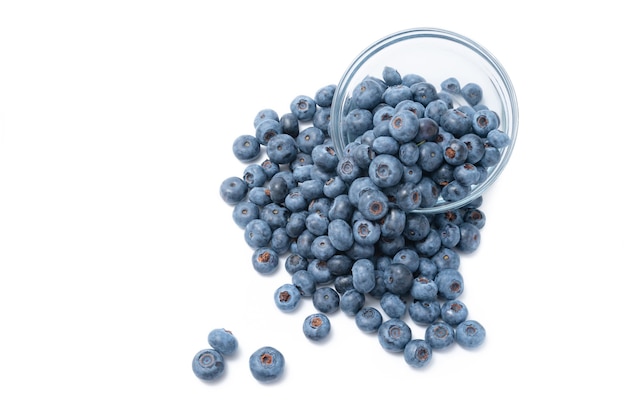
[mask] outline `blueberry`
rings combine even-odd
[[[450,140],[444,150],[443,155],[445,162],[451,165],[455,166],[463,164],[467,160],[468,151],[467,147],[464,142],[459,139],[453,138],[455,139]]]
[[[283,205],[292,213],[301,212],[307,208],[308,202],[303,193],[300,187],[295,187],[288,191],[288,194],[284,198]],[[275,198],[274,202],[279,202],[278,193],[275,188],[274,194]],[[270,190],[270,196],[272,193]],[[280,181],[285,182],[281,179]]]
[[[309,339],[315,341],[319,341],[326,338],[329,334],[331,330],[331,324],[330,320],[326,314],[322,313],[314,313],[307,316],[303,321],[302,330],[305,336]]]
[[[279,310],[285,312],[289,312],[293,311],[298,307],[301,297],[300,291],[295,284],[291,283],[283,284],[276,289],[274,293],[274,301]]]
[[[324,286],[316,289],[312,297],[313,306],[320,312],[326,314],[330,314],[335,312],[339,310],[340,306],[340,296],[334,288],[328,286]]]
[[[430,345],[432,349],[444,349],[450,346],[454,343],[455,339],[455,331],[452,326],[445,322],[436,322],[429,325],[428,326],[425,331],[425,341]]]
[[[348,194],[341,194],[333,199],[328,215],[328,216],[331,221],[338,219],[346,221],[351,219],[354,211],[354,207],[350,201]]]
[[[480,172],[475,165],[468,162],[464,163],[455,167],[454,172],[454,177],[457,182],[463,186],[469,186],[477,184],[480,180],[481,176]]]
[[[260,218],[268,223],[273,230],[280,227],[285,227],[288,221],[290,213],[288,209],[281,205],[277,203],[271,202],[262,207],[260,211]]]
[[[437,230],[431,229],[425,238],[414,243],[416,250],[420,256],[425,257],[430,257],[437,253],[441,247],[441,238]]]
[[[393,117],[396,112],[395,106],[393,106],[386,104],[376,108],[373,114],[373,121],[374,128],[381,124],[388,124]],[[373,130],[370,132],[365,132],[361,138],[361,143],[368,144],[376,137]]]
[[[338,253],[329,259],[326,263],[327,267],[331,274],[338,277],[342,275],[350,274],[353,262],[353,260],[344,253]]]
[[[311,250],[315,258],[321,260],[325,261],[331,258],[337,251],[337,250],[332,243],[328,235],[321,235],[316,237],[312,243]]]
[[[482,89],[478,84],[474,83],[468,83],[462,87],[461,92],[462,95],[469,105],[474,106],[480,103],[483,97],[483,93]]]
[[[438,230],[441,240],[441,245],[446,248],[453,248],[457,245],[460,240],[460,230],[458,225],[451,223],[446,223],[445,225],[441,226]]]
[[[294,98],[290,104],[290,110],[300,121],[305,122],[312,120],[316,110],[316,103],[314,99],[308,96],[304,95],[299,95]]]
[[[292,275],[292,282],[300,292],[301,296],[306,297],[312,297],[312,296],[316,289],[316,282],[312,274],[308,270],[305,269],[296,271]]]
[[[224,179],[220,185],[219,189],[220,195],[224,202],[231,205],[235,205],[244,199],[248,192],[248,187],[246,183],[242,178],[231,176],[231,177]]]
[[[283,374],[285,366],[285,359],[283,354],[275,348],[270,346],[265,346],[254,351],[249,358],[249,368],[254,378],[260,382],[266,383],[275,381]]]
[[[372,155],[372,159],[378,154],[385,154],[396,155],[399,150],[400,145],[399,141],[391,136],[382,135],[375,138],[370,147],[373,153]],[[366,169],[370,162],[371,164],[371,159],[366,161],[368,163],[365,165]],[[355,159],[356,161],[356,154]]]
[[[461,90],[461,87],[459,81],[454,77],[450,77],[442,81],[440,85],[442,90],[454,94],[460,94]]]
[[[455,180],[453,180],[444,186],[441,190],[441,197],[448,202],[452,202],[459,201],[464,198],[468,196],[471,190],[470,186],[466,186]]]
[[[371,78],[366,78],[355,86],[352,93],[352,101],[357,108],[371,110],[383,101],[382,100],[383,88],[379,82]]]
[[[414,142],[409,142],[400,145],[398,152],[398,157],[402,164],[406,166],[411,166],[416,165],[419,157],[419,146]]]
[[[379,327],[377,335],[379,343],[386,351],[393,352],[402,352],[409,341],[411,340],[412,334],[411,328],[402,319],[390,318],[382,323]]]
[[[435,322],[439,318],[440,314],[440,305],[438,301],[426,301],[414,300],[408,307],[408,311],[409,315],[414,322],[421,325],[428,325]]]
[[[383,79],[387,85],[392,86],[402,84],[402,78],[398,70],[394,68],[386,65],[383,69],[382,74]]]
[[[413,98],[413,94],[410,87],[400,84],[395,85],[390,85],[383,93],[382,98],[384,102],[391,106],[396,106],[400,102],[405,100],[409,100]]]
[[[421,202],[420,204],[422,208],[429,208],[434,206],[437,202],[440,195],[440,189],[434,181],[430,178],[424,175],[417,184],[421,197]]]
[[[419,118],[423,117],[425,110],[425,106],[420,103],[413,100],[405,100],[395,105],[395,110],[398,111],[405,109],[410,111],[414,113]]]
[[[379,224],[369,220],[365,219],[361,219],[354,222],[351,232],[353,239],[353,243],[355,242],[358,244],[368,246],[372,246],[377,243],[381,235],[381,230]]]
[[[421,301],[427,301],[431,302],[437,299],[438,292],[438,288],[435,282],[425,276],[420,274],[420,275],[414,278],[410,291],[410,295],[416,300]]]
[[[424,214],[415,212],[405,214],[405,226],[403,232],[405,238],[410,241],[420,241],[424,239],[428,236],[431,231],[431,227],[430,222]]]
[[[327,261],[322,260],[320,259],[314,258],[309,261],[307,269],[311,274],[317,285],[318,284],[328,284],[332,282],[333,276],[331,272],[328,267]]]
[[[454,109],[448,109],[444,114],[440,115],[439,125],[446,131],[452,134],[456,137],[460,137],[465,134],[470,133],[472,128],[472,118],[465,112],[458,108]]]
[[[249,135],[241,135],[236,138],[233,143],[232,148],[233,153],[238,160],[244,162],[251,161],[255,159],[259,156],[261,152],[261,148],[260,143],[255,136]]]
[[[485,109],[476,111],[472,117],[472,127],[474,133],[481,137],[486,137],[490,131],[497,129],[499,126],[499,118],[495,112],[487,109]]]
[[[404,231],[407,219],[407,215],[405,211],[396,206],[390,206],[387,213],[380,221],[380,226],[381,236],[387,238],[393,238],[402,235],[403,231]]]
[[[358,311],[364,306],[365,302],[365,295],[361,292],[353,288],[346,290],[341,296],[340,299],[340,307],[341,311],[350,316],[355,316]]]
[[[432,172],[439,168],[443,162],[444,158],[443,154],[443,150],[441,146],[434,142],[426,142],[421,144],[419,148],[419,158],[417,162],[418,166],[424,171],[428,172]]]
[[[494,129],[487,133],[486,138],[487,143],[494,147],[498,148],[502,148],[508,146],[511,141],[510,136],[506,133],[498,129]]]
[[[444,302],[441,306],[441,319],[448,324],[452,326],[456,326],[467,319],[468,314],[468,310],[466,305],[462,301],[458,300],[449,300]]]
[[[288,273],[292,275],[301,270],[306,270],[308,266],[308,260],[301,255],[297,253],[290,253],[286,258],[284,263],[285,269]]]
[[[383,321],[383,317],[379,310],[374,307],[370,306],[366,306],[359,310],[355,316],[355,321],[357,328],[366,333],[372,333],[377,332],[379,328]]]
[[[369,177],[375,185],[382,188],[394,186],[400,182],[404,173],[403,165],[397,157],[385,154],[382,154],[375,157],[372,161],[368,169],[368,173]]]
[[[418,254],[414,248],[407,247],[400,250],[392,257],[391,263],[400,263],[405,265],[412,273],[414,273],[419,269],[420,259]]]
[[[353,139],[359,136],[374,127],[373,122],[373,114],[369,110],[362,108],[357,108],[350,111],[346,116],[344,120],[346,131],[348,137]]]
[[[346,183],[350,184],[356,179],[360,177],[362,173],[362,169],[355,163],[353,158],[349,155],[345,155],[337,162],[336,172],[339,177]]]
[[[241,228],[245,228],[250,221],[259,218],[259,209],[257,205],[249,201],[244,200],[237,203],[233,209],[232,213],[232,217],[235,223]]]
[[[268,179],[272,178],[272,177],[280,171],[280,166],[274,162],[268,159],[265,159],[261,164],[261,166],[264,170]]]
[[[327,216],[320,212],[309,212],[306,219],[306,224],[307,230],[316,236],[326,235],[328,231],[328,226],[330,222]]]
[[[285,254],[290,250],[293,239],[289,235],[285,227],[280,227],[273,230],[271,238],[269,243],[269,247],[275,251],[280,257]]]
[[[212,348],[216,350],[223,355],[231,355],[235,353],[238,348],[238,341],[231,331],[227,330],[223,328],[217,328],[210,331],[208,335],[208,342]]]
[[[272,236],[272,229],[269,224],[265,220],[259,219],[252,219],[246,226],[244,230],[244,239],[249,246],[254,249],[262,247],[268,246]]]
[[[336,169],[339,159],[335,151],[334,147],[328,145],[324,143],[314,147],[311,153],[314,165],[319,168],[326,171],[333,171]]]
[[[318,106],[323,107],[330,107],[332,103],[337,86],[333,84],[329,84],[318,89],[313,97]]]
[[[208,381],[217,379],[223,375],[225,370],[224,359],[221,353],[214,349],[203,349],[194,356],[192,363],[192,370],[197,377],[203,380],[208,380]]]
[[[268,158],[272,161],[278,164],[287,164],[295,160],[298,150],[294,138],[287,134],[282,133],[274,136],[267,142],[266,151]]]
[[[298,149],[302,152],[310,154],[312,153],[314,147],[323,144],[325,140],[324,132],[320,129],[314,126],[310,126],[302,130],[295,139]]]
[[[261,274],[268,275],[276,271],[278,267],[279,263],[279,255],[272,249],[268,247],[260,247],[262,248],[255,249],[252,256],[252,264],[254,268],[257,272]]]
[[[429,364],[431,360],[432,356],[432,349],[428,343],[424,340],[420,339],[413,339],[407,343],[403,351],[403,356],[406,363],[412,367],[417,368],[421,368]]]
[[[409,110],[405,109],[397,111],[390,121],[389,124],[389,129],[391,136],[401,143],[407,143],[416,138],[420,127],[417,115]]]
[[[458,269],[460,266],[460,257],[458,253],[452,249],[447,247],[442,247],[436,254],[431,257],[431,259],[436,265],[438,270],[449,269]],[[454,225],[450,225],[450,227],[457,227]]]
[[[486,334],[485,328],[478,322],[474,320],[466,320],[459,324],[456,329],[456,340],[459,345],[466,348],[474,348],[483,344]]]
[[[435,277],[435,281],[438,287],[438,293],[440,297],[446,300],[452,300],[458,298],[462,293],[464,289],[464,281],[460,272],[456,269],[441,269]]]
[[[347,190],[347,186],[343,180],[337,176],[333,176],[324,182],[322,191],[324,195],[329,198],[334,199],[338,197],[343,194],[345,194]]]
[[[420,207],[421,203],[421,194],[417,182],[406,182],[398,185],[395,195],[395,201],[400,208],[406,212],[410,212],[416,210]],[[418,167],[417,171],[421,172]]]
[[[313,117],[312,123],[315,128],[319,129],[322,133],[327,134],[330,126],[331,114],[331,107],[319,107],[316,111]]]
[[[432,101],[438,99],[437,91],[436,87],[432,84],[428,82],[424,81],[411,85],[410,88],[413,94],[413,99],[418,102],[425,106]]]
[[[261,165],[257,164],[250,164],[244,168],[243,177],[244,182],[248,185],[248,188],[252,188],[264,185],[267,179],[266,174]]]
[[[375,267],[373,262],[369,259],[364,258],[358,259],[352,264],[351,273],[353,277],[353,282],[354,288],[363,293],[367,293],[374,289],[376,285]]]
[[[438,271],[436,264],[429,258],[420,258],[420,265],[418,271],[418,276],[422,276],[427,278],[433,281]]]
[[[312,243],[316,236],[307,229],[305,229],[296,239],[296,247],[297,253],[306,258],[309,259],[313,258],[313,255],[311,251],[311,247]]]
[[[340,307],[343,311],[343,302],[344,304],[343,297],[348,290],[354,290],[353,279],[351,275],[341,274],[336,276],[333,284],[336,291],[341,295],[340,303]],[[351,305],[353,303],[348,303]]]
[[[260,110],[254,117],[253,124],[254,128],[255,128],[262,122],[266,120],[272,120],[279,121],[279,117],[277,112],[275,110],[268,108]]]
[[[483,228],[486,222],[486,218],[484,212],[478,208],[468,208],[463,215],[463,221],[472,224],[479,229]]]
[[[306,200],[311,201],[319,198],[324,196],[323,192],[324,182],[318,179],[310,179],[300,183],[299,187],[301,192],[302,192],[303,196]]]
[[[437,122],[430,118],[426,117],[422,117],[417,120],[419,125],[418,132],[416,138],[416,142],[429,141],[433,141],[437,138],[440,128]]]
[[[379,300],[380,306],[385,313],[391,318],[402,318],[405,314],[407,310],[407,307],[404,301],[399,295],[389,292],[385,292]]]
[[[296,115],[290,112],[281,116],[279,120],[283,133],[287,134],[295,138],[299,134],[300,126],[299,121]]]
[[[266,145],[269,143],[270,139],[279,134],[283,134],[283,129],[281,124],[279,121],[271,119],[266,119],[259,124],[256,128],[255,132],[255,136],[261,145]]]
[[[433,120],[438,124],[440,119],[441,114],[445,113],[449,109],[448,105],[445,101],[440,99],[437,99],[430,102],[425,108],[424,117],[429,118]]]
[[[352,231],[352,227],[348,223],[348,222],[342,219],[334,219],[329,222],[327,231],[330,242],[335,249],[339,251],[345,251],[349,249],[353,246],[354,241],[354,237]]]
[[[418,74],[412,73],[408,73],[403,75],[402,79],[402,83],[405,85],[411,86],[412,85],[421,82],[426,82],[425,78]]]
[[[391,263],[384,271],[385,285],[388,291],[394,294],[401,295],[409,293],[413,282],[413,275],[410,269],[405,265],[401,263]]]
[[[270,192],[268,188],[264,186],[254,187],[248,191],[248,200],[258,206],[262,207],[268,204],[272,201],[270,197]]]
[[[308,214],[306,211],[292,211],[288,218],[287,224],[285,225],[285,229],[290,237],[297,238],[306,228],[306,218]]]
[[[357,205],[359,213],[366,219],[372,221],[376,221],[385,217],[389,209],[389,199],[386,194],[379,190],[372,189],[364,192],[360,195]],[[381,157],[386,155],[380,155]]]
[[[470,253],[475,251],[479,247],[481,239],[480,229],[475,225],[471,223],[467,222],[463,222],[459,227],[460,231],[460,239],[457,248],[464,252]]]
[[[486,168],[495,166],[499,162],[501,158],[501,154],[498,148],[492,146],[488,143],[485,143],[485,152],[483,156],[479,162],[480,166],[486,167]]]

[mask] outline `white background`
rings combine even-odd
[[[623,415],[623,373],[624,215],[620,203],[624,188],[624,26],[608,2],[596,1],[586,6],[472,1],[420,2],[231,2],[110,0],[106,1],[2,1],[0,7],[0,415],[131,416],[144,415],[185,416],[270,414],[326,415],[455,414],[471,416],[568,414]],[[411,370],[400,356],[384,352],[373,335],[362,334],[344,313],[332,315],[332,337],[322,345],[309,342],[301,333],[301,320],[314,309],[308,299],[292,315],[279,312],[272,303],[273,290],[290,279],[283,269],[269,278],[254,273],[241,230],[231,221],[231,208],[220,199],[218,189],[223,178],[242,173],[244,166],[233,157],[230,144],[237,135],[251,133],[253,116],[264,107],[285,113],[292,98],[337,82],[354,57],[369,44],[390,33],[417,26],[445,28],[470,37],[490,50],[506,68],[517,92],[520,111],[518,143],[506,170],[483,200],[487,220],[480,249],[460,262],[467,285],[462,299],[488,332],[483,347],[471,352],[457,346],[435,356],[428,369]],[[233,331],[239,341],[239,353],[228,360],[226,375],[217,383],[203,383],[190,371],[193,354],[208,346],[207,332],[220,326]],[[248,373],[248,355],[264,344],[281,349],[287,361],[285,376],[275,384],[261,385]],[[424,329],[414,325],[416,337]]]

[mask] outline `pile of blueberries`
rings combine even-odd
[[[308,297],[317,311],[304,319],[303,334],[312,340],[324,339],[330,332],[330,316],[337,311],[353,316],[357,327],[365,332],[377,332],[378,340],[385,351],[402,352],[406,363],[419,369],[430,362],[434,350],[444,349],[455,343],[470,349],[484,343],[485,329],[478,321],[468,319],[468,307],[459,299],[464,289],[464,279],[459,270],[461,255],[477,250],[485,220],[480,197],[458,208],[427,215],[415,209],[435,206],[439,200],[456,201],[465,198],[473,187],[485,180],[490,169],[499,161],[502,149],[511,142],[507,134],[499,129],[499,115],[482,104],[482,88],[472,82],[462,86],[456,78],[448,78],[437,87],[417,74],[402,74],[387,66],[380,77],[367,76],[354,89],[341,128],[351,142],[338,152],[330,137],[331,106],[336,90],[335,84],[322,87],[312,96],[296,96],[282,117],[273,109],[261,109],[253,120],[254,133],[238,136],[231,147],[236,158],[245,164],[242,175],[229,176],[219,185],[222,200],[233,207],[232,218],[243,231],[243,238],[252,251],[252,265],[259,274],[273,274],[282,263],[292,280],[277,287],[273,300],[281,311],[292,311]],[[423,338],[414,336],[406,318],[426,329]]]

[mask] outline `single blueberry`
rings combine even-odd
[[[466,304],[459,300],[449,300],[444,302],[441,306],[441,319],[445,322],[452,326],[458,326],[462,322],[466,320],[468,316],[468,310]]]
[[[328,286],[324,286],[317,288],[312,297],[313,306],[320,312],[326,314],[330,314],[335,312],[339,310],[340,306],[340,296],[337,291],[333,288]]]
[[[210,331],[208,335],[208,342],[211,346],[211,347],[219,352],[223,355],[231,355],[235,353],[238,348],[238,341],[231,331],[227,330],[223,328],[217,328]]]
[[[230,205],[234,205],[238,203],[244,199],[248,192],[248,187],[246,183],[243,179],[239,177],[232,176],[223,180],[219,188],[220,195],[223,201]]]
[[[341,311],[350,316],[354,316],[365,304],[365,295],[361,292],[353,288],[346,290],[341,296],[340,299],[340,307]]]
[[[460,239],[457,245],[458,249],[463,252],[470,253],[476,251],[480,245],[481,237],[480,229],[475,225],[471,223],[467,222],[463,222],[459,227],[460,231]]]
[[[244,230],[244,240],[251,248],[256,249],[262,247],[268,246],[272,236],[272,229],[268,223],[264,220],[258,218],[250,221],[246,226]]]
[[[475,348],[483,344],[486,336],[485,328],[477,320],[466,320],[459,324],[456,329],[456,340],[459,345],[466,348]]]
[[[376,283],[375,268],[374,264],[370,259],[362,258],[363,259],[358,259],[352,264],[351,273],[353,277],[353,282],[354,288],[363,293],[367,293],[374,289]]]
[[[377,332],[379,328],[383,321],[383,317],[379,310],[374,307],[370,306],[366,306],[359,310],[355,316],[355,322],[358,328],[362,331],[366,333],[372,333]]]
[[[455,339],[455,332],[452,326],[445,322],[436,322],[429,325],[428,326],[425,331],[425,341],[430,345],[432,349],[438,349],[436,350],[444,349],[450,346],[454,343]]]
[[[234,206],[232,213],[232,217],[235,223],[241,228],[245,228],[250,221],[259,218],[259,209],[257,205],[249,201],[241,201]]]
[[[261,152],[261,148],[260,143],[255,136],[249,135],[240,135],[235,139],[233,143],[232,148],[233,153],[238,160],[242,162],[246,162],[251,161],[255,159],[259,156]]]
[[[305,122],[312,120],[316,110],[316,103],[314,99],[308,96],[304,95],[299,95],[294,98],[290,104],[290,110],[300,121]]]
[[[290,112],[281,116],[279,120],[283,133],[287,134],[295,138],[299,133],[300,128],[300,124],[298,119],[296,115]]]
[[[345,251],[349,249],[353,246],[354,240],[354,236],[352,230],[352,228],[348,222],[342,219],[335,219],[330,221],[328,225],[328,231],[327,231],[330,242],[335,249],[339,251]]]
[[[333,84],[329,84],[318,89],[313,97],[318,106],[323,107],[330,107],[332,103],[337,86]]]
[[[292,282],[296,287],[299,291],[302,297],[312,297],[312,296],[316,289],[317,284],[312,274],[305,269],[295,271],[292,275]]]
[[[381,324],[378,329],[378,340],[383,349],[390,352],[402,352],[409,341],[411,340],[412,334],[411,328],[402,319],[390,318]]]
[[[319,341],[325,339],[329,334],[331,330],[331,323],[329,318],[326,314],[322,313],[314,313],[309,315],[304,319],[302,329],[305,336],[309,339],[315,341]]]
[[[265,275],[271,274],[276,271],[279,265],[279,255],[272,249],[268,247],[260,247],[262,248],[255,249],[252,255],[252,264],[255,270],[259,273]]]
[[[431,279],[421,274],[414,279],[410,290],[410,294],[416,301],[427,301],[431,302],[436,300],[438,295],[438,288],[435,282]]]
[[[214,349],[203,349],[195,354],[192,363],[192,369],[195,375],[200,379],[209,381],[217,379],[223,375],[225,370],[224,358],[221,353]]]
[[[385,292],[380,299],[379,303],[382,310],[391,318],[396,318],[400,319],[406,314],[407,308],[405,302],[399,295],[389,292]]]
[[[436,87],[432,84],[428,82],[424,81],[422,82],[416,83],[410,86],[410,88],[413,94],[413,99],[418,102],[425,106],[432,101],[438,99],[437,91]]]
[[[440,314],[440,306],[439,302],[435,300],[431,301],[426,301],[414,300],[408,307],[408,311],[409,315],[413,321],[417,324],[424,325],[428,325],[435,322],[439,318]]]
[[[470,106],[475,106],[480,103],[483,97],[483,93],[482,89],[478,84],[474,83],[468,83],[461,88],[461,93],[463,97],[467,102]]]
[[[268,108],[260,110],[254,117],[253,124],[254,128],[256,128],[259,124],[265,120],[272,120],[279,121],[279,117],[277,112],[275,110]]]
[[[440,297],[446,300],[452,300],[458,298],[463,293],[464,287],[464,280],[458,269],[441,269],[436,275],[434,280],[438,287],[438,293]]]
[[[295,284],[291,283],[285,283],[280,286],[275,290],[274,295],[274,301],[279,310],[285,312],[289,312],[293,311],[298,307],[301,297],[300,291]]]
[[[419,158],[417,162],[418,166],[424,171],[428,172],[432,172],[439,168],[443,162],[444,158],[443,154],[443,150],[441,146],[434,142],[425,142],[419,146]]]
[[[420,339],[413,339],[407,343],[403,351],[403,356],[406,363],[412,367],[417,368],[422,368],[430,363],[432,356],[432,349],[428,343],[424,340]]]
[[[385,285],[388,291],[394,294],[401,295],[409,293],[413,282],[413,275],[410,269],[402,263],[391,263],[384,271]]]
[[[270,139],[276,136],[276,135],[283,134],[283,129],[281,124],[279,121],[272,119],[266,119],[259,124],[256,128],[255,132],[255,136],[261,145],[265,146],[269,143]]]
[[[283,354],[278,350],[270,346],[265,346],[254,351],[249,358],[249,368],[254,378],[260,382],[266,383],[275,381],[283,374],[285,366],[285,359]]]
[[[490,131],[495,130],[499,127],[499,118],[495,112],[487,109],[485,109],[476,111],[472,117],[472,127],[474,133],[481,137],[486,137]]]
[[[459,81],[454,77],[450,77],[442,81],[440,85],[442,90],[446,91],[452,94],[460,94],[461,91],[461,87]]]
[[[288,164],[295,160],[298,152],[298,149],[294,138],[287,134],[282,133],[274,136],[267,142],[266,151],[267,155],[270,160],[278,164]]]
[[[323,144],[325,140],[324,132],[320,129],[314,126],[310,126],[302,130],[298,135],[295,140],[299,150],[302,152],[310,154],[312,153],[314,147]]]

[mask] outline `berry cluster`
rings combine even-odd
[[[419,368],[430,362],[433,350],[443,349],[455,342],[464,347],[478,347],[485,338],[485,328],[475,320],[469,320],[467,307],[459,298],[465,288],[460,268],[460,255],[477,250],[486,217],[481,210],[482,196],[459,208],[433,214],[422,214],[415,209],[434,206],[440,200],[459,201],[486,178],[490,168],[498,162],[501,150],[511,139],[499,128],[499,116],[481,103],[482,89],[472,82],[462,86],[454,77],[443,81],[439,89],[417,74],[400,75],[396,69],[386,67],[381,78],[368,77],[355,87],[342,128],[350,142],[339,156],[329,135],[330,110],[336,87],[330,84],[319,89],[313,97],[299,95],[281,117],[274,109],[261,109],[253,120],[254,133],[238,136],[231,147],[236,158],[246,164],[243,175],[227,177],[219,187],[222,200],[233,206],[232,218],[243,231],[244,240],[252,251],[252,265],[261,275],[276,272],[282,259],[292,281],[280,285],[274,294],[274,302],[281,311],[292,311],[307,297],[318,312],[307,317],[302,325],[305,337],[320,341],[330,333],[329,315],[339,310],[353,317],[358,328],[365,332],[377,332],[380,344],[386,351],[403,352],[407,364]],[[405,316],[425,328],[424,338],[414,337]]]

